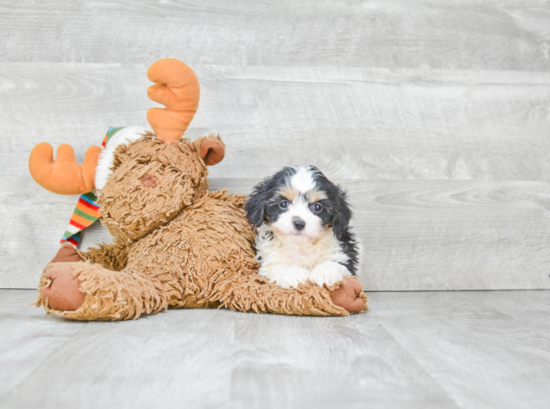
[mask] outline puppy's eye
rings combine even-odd
[[[310,207],[313,212],[318,213],[322,211],[323,210],[323,206],[319,203],[315,203],[310,206]]]
[[[284,209],[288,208],[288,207],[290,203],[288,200],[282,200],[279,204],[280,208]]]

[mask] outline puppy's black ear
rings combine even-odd
[[[351,209],[346,199],[346,193],[342,189],[337,186],[333,186],[336,188],[329,195],[334,211],[334,215],[332,221],[332,225],[334,233],[338,239],[340,238],[347,232],[352,215]]]
[[[251,195],[249,196],[245,205],[245,208],[249,222],[257,227],[258,227],[264,222],[266,207],[266,203],[267,183],[264,181],[255,186]]]

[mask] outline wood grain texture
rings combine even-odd
[[[544,222],[550,219],[550,184],[546,182],[409,181],[408,181],[334,180],[347,190],[355,214],[352,225],[363,246],[362,269],[359,275],[369,291],[512,289],[550,289],[550,280],[547,267],[550,263],[550,223]],[[59,196],[45,191],[28,183],[28,189],[19,189],[11,204],[0,208],[6,234],[2,240],[4,262],[0,267],[1,286],[8,288],[34,288],[42,269],[57,251],[57,243],[63,232],[77,200],[77,196]],[[259,179],[211,179],[211,189],[224,188],[237,193],[248,193]],[[85,248],[104,241],[111,242],[110,234],[97,222],[85,232],[81,247]],[[18,238],[8,242],[7,237]]]
[[[276,2],[251,0],[234,2],[215,1],[95,1],[47,0],[42,2],[4,1],[0,6],[0,56],[2,61],[15,62],[140,63],[147,59],[151,61],[169,56],[181,59],[191,64],[283,66],[316,66],[498,70],[543,71],[550,68],[548,19],[550,12],[545,1],[516,2],[482,1],[379,0],[366,2],[352,1],[285,0]]]
[[[34,183],[27,172],[28,153],[37,142],[70,143],[81,161],[88,145],[99,144],[108,127],[146,123],[145,112],[154,104],[146,98],[146,68],[157,59],[170,56],[182,59],[196,70],[202,89],[200,108],[186,135],[190,138],[219,132],[229,147],[225,161],[210,169],[215,186],[247,194],[255,182],[289,164],[314,164],[348,189],[356,211],[355,227],[366,248],[362,277],[370,290],[475,289],[548,288],[549,230],[550,120],[550,12],[545,1],[506,3],[495,1],[333,1],[177,1],[113,1],[81,2],[48,0],[39,2],[0,2],[0,144],[0,216],[4,222],[0,243],[0,288],[34,288],[41,270],[55,252],[77,198],[47,193]],[[85,234],[86,245],[109,237],[96,226]]]
[[[546,182],[483,182],[461,181],[398,181],[334,180],[347,190],[355,215],[351,225],[362,242],[363,252],[360,276],[366,288],[372,291],[511,289],[550,289],[550,278],[547,267],[550,262],[550,184]],[[211,188],[226,188],[235,192],[250,192],[257,180],[240,180],[228,183],[223,179],[215,179]]]
[[[37,294],[32,291],[10,290],[0,293],[0,327],[8,329],[0,343],[0,407],[7,408],[55,407],[62,408],[144,407],[317,408],[351,407],[392,408],[546,408],[550,395],[545,381],[550,375],[550,325],[547,318],[550,311],[550,291],[371,293],[369,313],[345,318],[307,318],[235,313],[227,311],[172,311],[136,321],[117,323],[77,323],[46,316],[42,310],[24,306]]]
[[[39,310],[28,304],[34,301],[38,292],[32,291],[4,290],[0,295],[0,325],[1,329],[0,346],[0,407],[5,405],[1,402],[7,394],[14,390],[22,383],[53,354],[61,348],[65,343],[86,326],[85,323],[70,322],[57,319],[52,320]]]
[[[186,135],[191,139],[211,133],[219,133],[228,145],[226,160],[211,169],[211,177],[238,178],[270,175],[285,165],[310,163],[339,178],[354,179],[506,180],[549,180],[550,73],[416,71],[337,68],[194,66],[200,80],[202,93],[200,107]],[[0,158],[10,174],[25,175],[28,154],[34,145],[45,140],[55,145],[70,142],[81,159],[88,145],[99,144],[108,127],[146,124],[146,110],[156,104],[147,99],[146,89],[150,84],[145,75],[148,64],[127,66],[99,64],[18,64],[0,64],[0,102],[2,106],[0,142],[6,147]]]

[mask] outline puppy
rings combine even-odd
[[[287,167],[257,185],[249,197],[245,207],[249,221],[257,227],[258,232],[255,243],[257,254],[257,258],[261,265],[259,273],[284,288],[295,288],[309,279],[320,286],[336,284],[346,276],[355,275],[359,264],[359,248],[354,235],[350,232],[349,225],[352,213],[346,199],[345,192],[326,178],[318,169],[312,166]]]

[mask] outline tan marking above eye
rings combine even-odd
[[[291,202],[299,195],[299,191],[291,186],[287,185],[284,185],[278,192],[279,194]]]
[[[287,184],[279,189],[278,193],[285,198],[291,202],[292,202],[299,196],[301,192],[297,188]],[[313,188],[305,193],[304,195],[307,201],[312,204],[321,200],[327,199],[326,192]]]
[[[327,199],[325,192],[314,189],[306,193],[306,197],[308,201],[308,202],[312,204],[321,200]]]

